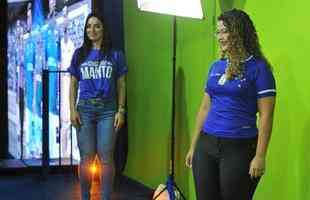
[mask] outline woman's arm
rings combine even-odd
[[[77,128],[81,125],[81,122],[79,114],[76,109],[76,103],[78,87],[78,83],[77,79],[73,76],[71,74],[70,79],[70,87],[69,96],[70,114],[70,119],[73,126]]]
[[[125,110],[126,92],[126,76],[124,75],[117,80],[117,87],[118,105],[118,111],[115,116],[114,126],[116,130],[117,131],[122,127],[125,121],[124,114],[125,114]]]
[[[186,159],[186,165],[189,167],[191,167],[192,163],[192,158],[195,147],[200,134],[201,129],[209,111],[210,105],[210,96],[206,93],[205,93],[198,112],[196,118],[196,123],[192,134],[192,138],[190,148],[187,154]]]
[[[205,94],[202,101],[198,112],[196,118],[196,122],[192,136],[191,149],[195,150],[194,149],[195,147],[202,128],[204,122],[207,116],[209,110],[210,104],[210,98],[208,94],[206,92]]]
[[[126,76],[124,75],[120,77],[117,81],[117,86],[118,102],[118,106],[120,112],[120,109],[124,109],[126,97]]]
[[[273,117],[275,102],[275,97],[266,97],[258,100],[259,120],[259,124],[258,129],[259,129],[257,146],[256,155],[261,157],[265,157],[267,153],[267,150],[270,138],[272,131]]]
[[[268,146],[270,139],[272,131],[273,120],[273,116],[275,103],[275,97],[271,96],[273,97],[268,97],[260,98],[258,101],[259,122],[258,123],[258,138],[256,150],[256,154],[254,158],[251,163],[250,172],[249,172],[252,177],[257,177],[261,176],[264,172],[265,168],[265,162]]]

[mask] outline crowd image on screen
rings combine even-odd
[[[8,31],[7,35],[8,45],[7,53],[8,61],[7,67],[8,71],[8,101],[9,137],[9,151],[15,158],[30,159],[42,158],[42,73],[43,69],[56,72],[58,73],[49,73],[49,105],[48,109],[49,121],[49,150],[50,158],[68,158],[71,156],[78,160],[79,158],[75,136],[75,131],[71,128],[69,108],[69,76],[66,71],[70,64],[70,60],[75,49],[81,46],[83,39],[83,29],[86,16],[90,12],[91,4],[89,0],[81,0],[69,5],[64,4],[60,7],[56,7],[56,0],[49,0],[48,10],[39,10],[43,6],[38,4],[39,0],[35,0],[22,5],[20,9],[25,11],[22,16],[15,17],[13,21],[9,21]]]

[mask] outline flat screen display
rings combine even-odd
[[[86,17],[91,10],[91,0],[83,0],[61,1],[51,0],[47,1],[39,0],[32,1],[12,2],[8,1],[8,32],[7,36],[8,44],[7,54],[8,60],[8,109],[9,153],[17,159],[38,159],[42,158],[42,70],[47,69],[51,71],[61,71],[63,72],[49,73],[49,106],[48,110],[49,120],[49,150],[50,158],[73,158],[79,160],[79,156],[75,132],[70,123],[69,96],[69,75],[66,71],[70,64],[72,55],[75,49],[81,46],[83,39],[83,30]]]

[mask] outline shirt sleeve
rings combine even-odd
[[[258,67],[256,73],[256,80],[255,85],[256,83],[257,98],[259,98],[271,96],[276,96],[276,85],[275,80],[273,74],[271,70],[266,64],[267,63],[260,63]]]
[[[80,75],[77,64],[78,50],[74,50],[76,51],[74,52],[72,57],[70,66],[68,67],[67,71],[76,78],[78,79],[76,80],[80,80]]]
[[[215,67],[214,68],[215,64],[216,63],[213,63],[210,68],[205,82],[205,88],[204,89],[205,93],[209,93],[207,94],[211,95],[208,87],[208,81],[210,77],[211,74],[214,73]]]
[[[116,51],[113,53],[113,57],[116,67],[116,75],[117,79],[119,78],[128,72],[128,70],[125,57],[123,53],[120,51]]]

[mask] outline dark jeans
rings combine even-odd
[[[223,138],[219,138],[208,134],[202,133],[197,143],[193,157],[192,166],[195,184],[197,200],[251,200],[257,186],[259,179],[251,179],[249,172],[250,163],[255,154],[257,138],[239,139]]]

